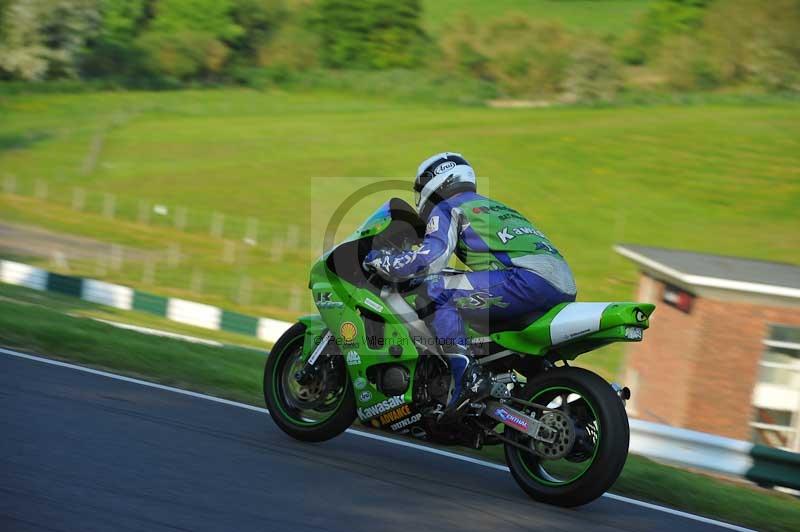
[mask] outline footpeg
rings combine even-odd
[[[493,398],[502,399],[506,399],[511,397],[511,393],[506,384],[501,382],[494,382],[490,394]]]
[[[493,382],[505,384],[514,383],[518,382],[517,374],[514,372],[509,372],[505,373],[501,373],[496,375],[492,377]]]

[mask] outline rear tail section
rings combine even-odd
[[[570,359],[582,353],[616,341],[642,341],[643,331],[649,327],[649,318],[655,308],[654,304],[633,302],[580,302],[559,304],[521,331],[506,331],[492,334],[493,340],[504,347],[520,352],[537,355],[549,355],[555,353]]]

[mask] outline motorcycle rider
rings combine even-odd
[[[424,239],[416,249],[394,252],[372,249],[364,260],[364,267],[376,271],[385,279],[396,280],[424,277],[424,287],[433,309],[431,321],[433,331],[448,361],[452,377],[451,393],[441,420],[452,420],[468,402],[481,399],[489,394],[491,383],[471,355],[463,317],[472,322],[509,319],[524,313],[549,310],[558,303],[575,301],[576,287],[572,273],[563,257],[542,232],[517,211],[500,202],[478,194],[474,170],[460,153],[444,152],[428,158],[419,165],[414,184],[415,203],[421,218],[427,225]],[[457,275],[439,275],[454,253],[472,271]]]

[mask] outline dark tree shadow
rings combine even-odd
[[[39,131],[28,131],[23,133],[0,133],[0,152],[28,148],[38,143],[45,141],[52,137],[51,133]]]

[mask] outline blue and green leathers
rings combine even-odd
[[[498,270],[517,267],[533,271],[562,292],[574,295],[576,291],[575,283],[571,272],[564,258],[547,237],[519,212],[499,202],[472,192],[463,192],[437,204],[428,217],[425,238],[416,249],[390,254],[373,251],[367,257],[366,262],[378,261],[379,271],[388,278],[405,279],[438,272],[448,264],[453,253],[472,271]]]
[[[544,234],[519,212],[499,202],[467,190],[438,203],[428,216],[424,240],[416,249],[395,253],[372,252],[365,259],[388,279],[402,279],[426,275],[427,295],[432,306],[431,324],[440,344],[466,346],[468,342],[464,318],[483,325],[483,329],[492,330],[492,323],[504,322],[518,315],[547,310],[560,303],[575,301],[576,287],[572,274],[564,258]],[[436,276],[448,263],[453,253],[473,271],[454,277]],[[451,368],[455,385],[454,401],[458,397],[466,361],[461,357],[451,357]]]
[[[558,303],[575,300],[576,287],[572,273],[564,258],[547,237],[519,212],[499,202],[472,192],[463,192],[437,204],[428,217],[424,240],[415,249],[394,253],[371,251],[365,260],[387,278],[396,280],[429,275],[429,295],[437,309],[447,305],[443,312],[453,319],[442,318],[434,328],[439,338],[463,342],[465,332],[460,320],[455,315],[460,310],[472,311],[476,318],[486,319],[493,314],[499,319],[537,310],[547,310]],[[434,276],[446,266],[454,253],[472,272],[447,280]]]

